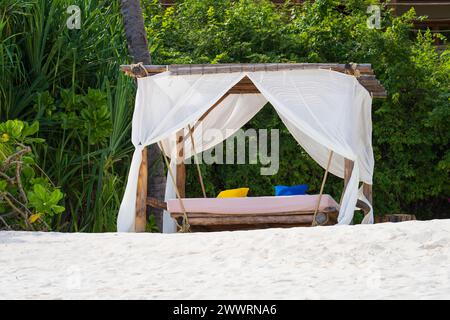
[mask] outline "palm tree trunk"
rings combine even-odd
[[[133,59],[134,63],[142,62],[144,64],[151,64],[151,58],[149,50],[142,12],[139,0],[121,0],[121,9],[129,52]],[[166,179],[164,172],[163,162],[161,160],[161,152],[155,143],[148,147],[148,188],[148,195],[158,199],[164,199]],[[162,210],[151,208],[147,208],[147,214],[154,214],[159,230],[162,230]]]

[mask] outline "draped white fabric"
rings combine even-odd
[[[195,151],[199,153],[216,145],[224,140],[250,120],[267,102],[271,103],[288,129],[301,146],[308,152],[315,161],[325,168],[329,157],[330,151],[334,151],[330,172],[335,175],[344,178],[344,157],[354,161],[354,169],[342,200],[338,224],[351,224],[357,199],[367,202],[358,186],[361,181],[372,185],[374,163],[371,140],[371,96],[358,82],[355,77],[328,70],[289,70],[281,71],[174,76],[167,72],[154,76],[139,79],[135,110],[133,117],[132,141],[136,149],[132,161],[126,189],[117,220],[117,227],[119,232],[134,232],[135,205],[138,173],[143,147],[161,141],[164,149],[169,156],[175,154],[175,135],[180,130],[192,125],[232,87],[247,75],[262,94],[253,94],[229,95],[203,119],[201,130],[194,130]],[[166,212],[163,219],[164,232],[175,232],[175,224]],[[175,198],[174,186],[168,176],[166,190],[166,199]],[[190,158],[193,153],[190,139],[186,139],[185,157]],[[362,222],[373,223],[373,216],[371,212]],[[211,131],[212,128],[219,134],[206,137],[202,134]],[[175,168],[175,164],[172,160],[171,167]]]
[[[194,127],[195,123],[190,124],[191,128],[194,128],[192,139],[188,138],[185,142],[184,152],[185,160],[194,155],[192,144],[193,139],[196,153],[200,153],[217,145],[230,136],[244,125],[260,111],[267,101],[261,94],[234,94],[226,97],[218,106],[211,110],[198,127]],[[170,164],[172,172],[176,178],[176,134],[173,134],[162,142],[164,150],[170,156],[172,160]],[[172,233],[176,231],[176,225],[169,213],[165,211],[163,217],[163,233]],[[168,173],[166,186],[165,199],[172,199],[176,198],[176,194],[175,187],[169,174]],[[188,128],[185,128],[185,137],[188,133]],[[240,112],[244,110],[247,112]]]

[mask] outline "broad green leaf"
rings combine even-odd
[[[22,160],[24,163],[25,164],[31,165],[35,164],[35,162],[33,158],[29,156],[24,156],[22,159]]]
[[[65,211],[65,207],[57,205],[53,205],[52,208],[53,212],[58,214],[61,213]]]
[[[27,181],[31,181],[35,176],[35,172],[33,168],[29,166],[24,166],[22,170],[22,174]]]
[[[63,193],[58,189],[57,189],[52,192],[48,201],[49,203],[56,204],[63,198]]]
[[[41,185],[39,184],[35,184],[33,188],[37,196],[42,200],[46,200],[47,196],[47,192],[45,188]]]
[[[22,133],[22,137],[25,138],[25,137],[33,135],[37,133],[39,129],[39,123],[40,122],[36,121],[31,125],[26,124],[24,128]]]

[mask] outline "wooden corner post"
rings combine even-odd
[[[344,168],[344,192],[346,188],[351,176],[353,170],[354,164],[354,162],[348,159],[345,159]],[[372,189],[372,185],[367,184],[363,182],[363,193],[366,198],[367,198],[371,205],[373,205]]]
[[[354,164],[355,163],[351,160],[345,158],[344,161],[344,192],[346,188],[351,176],[353,170]]]
[[[176,148],[177,152],[176,157],[176,186],[178,189],[180,195],[183,199],[185,196],[185,191],[186,171],[184,161],[184,148],[185,144],[184,137],[184,128],[176,133]]]
[[[372,189],[372,185],[364,183],[363,184],[363,193],[364,195],[370,203],[372,206],[373,204],[373,198]]]
[[[147,148],[145,147],[142,151],[142,158],[140,166],[137,186],[136,203],[135,228],[135,232],[145,232],[147,220],[147,214],[146,216],[147,207],[146,203],[147,197],[147,180],[148,176],[147,157]]]

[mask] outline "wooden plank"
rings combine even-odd
[[[344,161],[344,190],[345,190],[349,181],[353,170],[354,164],[355,163],[351,160],[345,158]]]
[[[372,185],[371,185],[364,183],[363,184],[363,193],[366,198],[367,198],[371,205],[373,205],[373,200]]]
[[[194,217],[189,217],[189,221],[190,225],[201,225],[205,226],[214,225],[240,224],[241,225],[245,224],[249,225],[266,224],[268,223],[273,224],[303,224],[312,223],[313,215],[299,215],[295,216],[275,216],[253,217],[210,217],[204,218]],[[320,217],[323,218],[324,214],[319,214]]]
[[[219,213],[197,212],[188,212],[188,217],[249,217],[272,216],[280,216],[303,215],[310,215],[314,214],[314,210],[310,210],[308,211],[302,211],[280,212],[254,213],[237,214],[223,213]],[[337,208],[329,207],[324,209],[319,211],[319,212],[327,214],[337,214],[338,212]],[[175,218],[184,216],[182,212],[171,212],[171,216]]]
[[[413,221],[417,219],[416,218],[415,215],[405,214],[387,214],[389,215],[379,216],[375,217],[375,223],[395,222]]]
[[[185,147],[184,138],[184,129],[181,130],[176,133],[176,147],[177,151],[176,158],[176,184],[180,194],[180,197],[184,198],[185,196],[185,188],[186,174],[186,170],[184,162],[184,145]]]
[[[135,226],[135,232],[145,232],[146,225],[147,219],[146,213],[147,205],[146,201],[147,197],[147,180],[148,176],[147,159],[147,148],[142,149],[142,160],[140,165],[138,178],[136,200]]]
[[[387,97],[387,93],[385,92],[380,93],[374,92],[372,92],[373,98],[376,99],[386,99]]]
[[[144,65],[144,67],[149,76],[157,74],[168,71],[168,66],[164,65]],[[140,71],[135,69],[137,68],[141,68],[137,66],[135,67],[132,65],[120,65],[120,70],[128,75],[136,75],[136,73],[140,74]]]
[[[189,220],[191,232],[229,231],[240,230],[250,230],[270,228],[281,228],[304,227],[311,227],[312,221],[314,214],[310,213],[309,215],[274,216],[252,217],[193,217],[189,213]],[[333,225],[337,223],[338,212],[326,214],[321,213],[316,217],[320,225]],[[183,218],[180,216],[175,217],[180,221]]]
[[[241,230],[249,230],[269,228],[279,228],[302,227],[311,227],[313,216],[312,212],[309,216],[289,216],[283,217],[277,216],[257,217],[256,219],[253,217],[218,217],[212,218],[198,217],[189,219],[192,232],[228,231]],[[320,213],[317,217],[319,225],[333,225],[337,223],[337,213],[329,214]],[[177,220],[181,220],[180,216]]]
[[[323,69],[346,73],[358,71],[360,75],[366,74],[370,75],[374,73],[370,64],[356,64],[352,65],[348,64],[326,63],[282,63],[242,64],[236,63],[234,64],[209,64],[159,65],[145,65],[143,66],[150,75],[170,71],[173,75],[190,74],[202,74],[221,73],[244,72],[270,71],[291,70],[302,70]],[[133,65],[121,65],[120,68],[123,72],[129,73],[133,73]]]
[[[205,231],[221,231],[244,230],[250,230],[267,228],[272,227],[282,228],[293,227],[310,227],[315,213],[312,210],[307,212],[289,212],[249,214],[228,214],[189,212],[187,213],[192,232]],[[338,212],[336,208],[332,207],[328,207],[317,214],[316,220],[319,225],[333,225],[337,223]],[[182,213],[177,213],[171,212],[171,217],[180,221],[183,217]]]
[[[356,207],[362,210],[364,215],[368,214],[370,210],[370,207],[364,202],[358,199],[356,205]]]
[[[372,69],[370,64],[356,64],[352,65],[348,64],[326,63],[267,63],[265,64],[239,63],[233,64],[207,64],[171,65],[167,66],[170,72],[175,75],[196,74],[222,73],[241,72],[273,71],[288,70],[300,70],[323,69],[329,69],[341,72],[347,72],[357,70],[361,73],[370,73]]]
[[[147,197],[146,204],[151,207],[160,209],[165,210],[167,210],[167,203],[158,199],[151,197]]]

